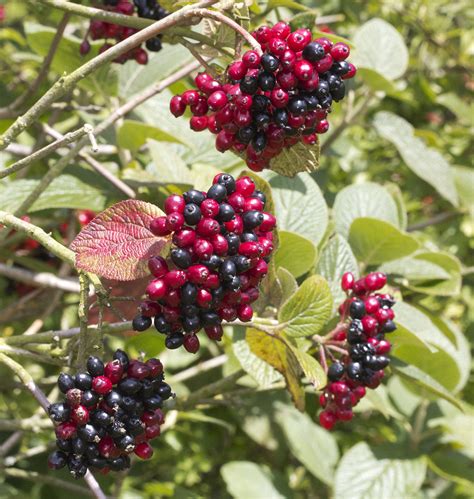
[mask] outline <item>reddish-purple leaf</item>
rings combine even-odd
[[[151,256],[160,254],[168,243],[168,238],[154,236],[149,228],[150,223],[154,218],[164,215],[159,208],[152,204],[136,200],[126,200],[109,207],[90,222],[77,236],[71,244],[71,248],[76,254],[76,265],[78,269],[94,273],[105,278],[123,281],[134,280],[148,275],[147,261]]]

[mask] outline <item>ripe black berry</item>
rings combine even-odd
[[[49,416],[53,421],[58,423],[67,421],[70,416],[70,407],[63,403],[57,403],[51,405],[48,409]]]
[[[87,390],[91,389],[92,385],[92,377],[90,374],[86,373],[77,373],[74,379],[75,385],[75,387],[81,390]]]
[[[338,381],[343,375],[345,371],[345,369],[342,363],[338,362],[335,362],[329,367],[328,372],[328,379],[331,381]]]
[[[65,373],[61,373],[58,378],[58,382],[57,382],[59,390],[63,393],[67,393],[67,391],[74,388],[75,387],[74,378],[70,375]]]
[[[258,79],[252,76],[246,76],[241,80],[240,85],[241,92],[252,95],[256,93],[258,89],[259,85],[258,83]]]
[[[272,73],[276,71],[279,67],[280,63],[279,59],[271,54],[267,53],[265,53],[261,58],[261,63],[264,70]]]
[[[174,333],[174,334],[167,336],[166,341],[165,339],[165,344],[168,349],[176,349],[180,347],[183,343],[184,339],[184,335],[180,333]]]
[[[55,470],[63,468],[66,465],[67,461],[67,456],[64,452],[60,451],[55,451],[49,456],[48,461],[48,467],[51,469],[55,469]]]
[[[183,213],[185,221],[188,225],[196,225],[201,219],[201,211],[198,205],[194,203],[190,203],[185,206],[184,213]]]
[[[227,194],[227,190],[225,186],[218,183],[217,183],[210,187],[210,188],[207,193],[207,197],[210,199],[215,199],[218,203],[222,203],[226,198]]]
[[[171,251],[170,255],[173,262],[177,267],[181,269],[185,269],[189,267],[192,263],[192,258],[190,252],[185,249],[181,248],[176,248]],[[150,323],[151,325],[151,320]]]
[[[316,42],[311,42],[304,48],[302,54],[304,59],[311,62],[316,62],[322,59],[325,55],[325,51],[323,46]]]
[[[147,317],[142,315],[138,315],[136,316],[135,316],[132,322],[132,326],[135,331],[144,331],[150,328],[152,323],[151,317]]]
[[[103,375],[104,371],[104,364],[100,358],[94,356],[90,356],[87,361],[87,365],[86,366],[89,373],[93,376],[98,376]]]

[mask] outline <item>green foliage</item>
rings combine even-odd
[[[194,356],[178,351],[165,351],[162,337],[150,330],[137,336],[107,335],[104,355],[119,347],[138,354],[161,356],[179,403],[192,393],[242,369],[245,374],[229,392],[205,399],[190,411],[168,409],[166,430],[154,446],[155,454],[150,462],[137,462],[123,483],[119,498],[183,497],[328,499],[413,498],[466,499],[474,495],[472,437],[474,390],[472,383],[473,293],[474,176],[470,156],[470,61],[472,57],[467,0],[335,2],[254,1],[226,3],[228,16],[240,15],[250,29],[280,19],[293,20],[294,26],[325,16],[337,15],[330,40],[348,40],[359,74],[348,86],[348,97],[330,114],[331,130],[312,148],[299,147],[273,161],[273,168],[294,178],[266,172],[251,175],[267,197],[269,211],[276,213],[275,254],[256,306],[255,327],[226,326],[223,341],[217,344],[202,337],[202,349]],[[166,195],[193,187],[204,190],[218,171],[249,175],[240,157],[216,152],[212,134],[191,132],[187,116],[175,120],[167,110],[171,95],[191,87],[189,76],[147,100],[97,138],[102,148],[94,158],[135,191],[138,199],[161,207]],[[349,270],[358,276],[374,269],[386,272],[398,302],[395,308],[398,330],[389,336],[394,345],[386,383],[365,398],[353,420],[330,434],[317,424],[318,392],[327,382],[314,342],[334,327],[338,306],[346,296],[340,288],[341,275]],[[89,76],[41,118],[63,134],[88,123],[96,127],[116,108],[193,60],[190,52],[168,36],[163,50],[144,67],[130,61],[123,65],[110,64]],[[39,72],[61,18],[59,11],[16,0],[7,3],[8,18],[0,30],[0,107],[4,108],[25,92]],[[125,196],[78,156],[27,211],[34,222],[67,246],[79,230],[73,210],[103,211]],[[43,331],[78,327],[77,294],[48,289],[23,293],[21,284],[0,275],[0,351],[6,338],[19,336],[39,320]],[[67,472],[47,472],[43,447],[51,442],[52,432],[33,426],[1,461],[0,497],[84,497],[47,481],[51,478],[69,480]],[[64,74],[74,70],[97,54],[101,43],[93,42],[90,54],[80,57],[79,46],[89,23],[78,16],[71,17],[45,80],[20,110],[24,112]],[[65,147],[0,182],[0,209],[14,212],[65,152]],[[75,340],[54,340],[50,343],[34,345],[21,362],[46,394],[61,368],[46,361],[62,360],[76,348]],[[0,441],[6,442],[12,433],[1,424],[31,417],[38,406],[11,374],[0,364]],[[0,260],[34,271],[66,275],[58,259],[41,250],[15,249],[25,238],[18,233],[0,239]],[[0,152],[0,169],[21,159],[21,150],[42,147],[47,139],[37,123],[16,139],[15,149]],[[135,276],[137,257],[127,262],[117,248],[104,255],[109,262],[86,270],[113,269],[109,277]],[[103,320],[114,323],[135,314],[137,301],[113,301]],[[220,47],[232,53],[235,34],[211,21],[202,31],[215,37]],[[112,283],[113,295],[137,298],[143,288],[140,282]],[[205,49],[220,72],[230,61],[214,49]],[[111,475],[97,478],[109,496],[115,489]],[[98,322],[97,304],[90,304],[90,323]],[[2,132],[13,122],[7,112],[0,121]],[[327,36],[321,25],[314,25],[313,36]],[[150,236],[139,249],[143,256],[154,239]],[[225,356],[226,363],[211,367],[215,357]],[[165,2],[170,9],[190,2]],[[69,235],[62,227],[68,221]]]

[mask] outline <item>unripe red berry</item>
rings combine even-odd
[[[173,212],[166,217],[166,228],[170,231],[175,231],[179,230],[183,227],[184,223],[184,217],[182,213],[177,212]]]
[[[312,37],[311,32],[309,29],[302,28],[298,29],[289,35],[287,39],[287,42],[290,49],[297,52],[302,51],[306,45],[311,42]]]
[[[161,432],[161,429],[159,424],[155,424],[155,425],[146,426],[145,433],[147,440],[151,440],[159,436]]]
[[[78,425],[82,426],[86,424],[89,420],[89,411],[86,406],[80,405],[76,407],[71,411],[71,420]]]
[[[294,72],[295,76],[300,80],[305,81],[309,80],[312,77],[313,73],[313,66],[307,61],[303,59],[295,63]]]
[[[260,26],[254,33],[254,35],[257,40],[260,44],[265,43],[267,43],[270,39],[272,35],[272,31],[270,27],[263,25],[265,26]]]
[[[285,90],[291,90],[295,88],[298,83],[298,80],[293,72],[288,72],[286,73],[279,73],[277,76],[277,81],[281,88]]]
[[[263,232],[269,232],[273,230],[275,228],[276,224],[276,220],[275,216],[267,212],[262,212],[263,216],[263,222],[259,225],[259,230]]]
[[[288,44],[283,40],[279,38],[271,38],[268,44],[268,50],[274,55],[278,57],[282,55],[287,49],[288,48]]]
[[[223,330],[222,326],[218,325],[214,326],[205,327],[204,330],[209,339],[217,341],[221,340],[223,334]]]
[[[245,197],[249,197],[250,196],[254,193],[255,189],[255,184],[250,177],[246,176],[245,176],[238,179],[237,178],[236,185],[236,192],[241,194]]]
[[[173,244],[181,248],[185,248],[193,245],[196,239],[196,233],[194,230],[185,228],[177,232],[173,236]]]
[[[315,68],[317,72],[321,74],[326,72],[327,71],[331,68],[334,61],[331,55],[327,53],[324,57],[315,63]]]
[[[245,76],[247,71],[247,67],[245,65],[242,61],[236,61],[229,65],[229,66],[227,70],[227,73],[230,79],[235,80],[241,80]]]
[[[164,276],[169,271],[168,266],[165,259],[160,256],[153,256],[148,261],[148,267],[153,276],[159,278]]]
[[[155,218],[151,221],[150,226],[150,231],[155,235],[161,237],[169,235],[172,232],[168,229],[167,225],[167,221],[165,216],[161,216],[156,218]]]
[[[325,37],[322,37],[315,40],[315,41],[323,47],[326,53],[330,53],[331,50],[333,46],[333,44],[329,39]]]
[[[376,352],[381,355],[389,353],[391,349],[391,345],[389,341],[385,340],[380,340],[377,346],[376,347]]]
[[[291,32],[291,27],[287,23],[283,21],[278,21],[271,29],[271,36],[279,38],[283,40],[287,39]]]
[[[105,395],[111,391],[113,386],[111,381],[108,377],[104,376],[97,376],[93,378],[92,383],[92,389],[101,395]]]
[[[202,236],[209,237],[215,234],[219,233],[220,229],[219,223],[215,219],[209,218],[201,218],[197,226],[197,233]]]
[[[260,256],[261,254],[262,249],[260,245],[256,242],[251,241],[248,241],[241,243],[238,250],[241,255],[251,258],[255,258]]]
[[[141,459],[146,460],[150,459],[153,455],[153,449],[150,444],[146,442],[142,442],[135,446],[134,451],[135,454]]]
[[[368,314],[375,314],[380,308],[380,304],[376,297],[372,296],[370,297],[369,297],[364,301],[365,309]]]
[[[355,281],[354,275],[351,272],[347,272],[343,274],[341,281],[341,286],[342,290],[347,292],[348,291],[352,289]]]
[[[148,63],[148,56],[147,52],[143,49],[139,48],[135,53],[135,59],[138,64],[145,65]]]
[[[342,42],[337,42],[331,49],[331,55],[335,61],[339,61],[344,60],[348,57],[350,53],[350,49],[349,46]]]
[[[321,426],[327,430],[331,430],[334,426],[337,420],[335,414],[332,412],[326,411],[324,411],[319,414],[319,419]]]
[[[216,111],[223,108],[227,103],[228,102],[226,94],[221,90],[220,90],[213,92],[209,97],[207,101],[209,106],[212,110]]]
[[[130,363],[127,372],[127,376],[131,378],[139,379],[143,379],[147,378],[150,374],[150,369],[146,363],[136,360],[131,362]]]
[[[356,74],[357,70],[355,66],[351,63],[349,63],[349,68],[350,68],[348,72],[342,76],[342,79],[349,79],[353,78]]]
[[[206,130],[208,126],[208,117],[206,116],[193,116],[190,120],[190,127],[192,130],[197,132]]]
[[[226,239],[223,235],[219,234],[216,234],[211,237],[210,241],[214,250],[214,253],[219,256],[223,256],[227,254],[228,248],[228,243]]]
[[[217,289],[220,285],[220,280],[218,275],[216,274],[210,274],[206,280],[203,284],[206,288],[211,289]]]
[[[183,102],[187,105],[191,106],[198,102],[199,96],[200,98],[199,93],[195,90],[186,90],[182,95]]]
[[[233,146],[234,140],[234,135],[229,133],[225,130],[221,130],[217,135],[216,140],[216,149],[220,152],[224,152],[228,150]]]
[[[190,107],[192,114],[197,117],[204,117],[208,112],[209,108],[206,97],[200,96],[197,102]]]
[[[165,296],[167,292],[168,287],[163,279],[155,279],[149,283],[146,289],[146,293],[150,299],[155,300],[159,300]]]
[[[203,92],[206,87],[206,86],[213,78],[210,74],[203,72],[197,74],[194,80],[196,85],[199,90]]]
[[[164,204],[164,209],[166,214],[168,215],[174,212],[184,213],[185,202],[182,196],[175,194],[167,197]]]
[[[210,305],[212,301],[212,294],[207,290],[202,288],[198,290],[196,301],[199,307],[204,308],[208,308]]]
[[[374,317],[366,315],[361,320],[364,331],[367,335],[372,335],[376,333],[378,326],[378,322]]]
[[[237,314],[239,319],[243,322],[248,322],[252,319],[253,315],[253,310],[251,306],[249,305],[239,305],[237,308]]]
[[[122,364],[118,360],[114,360],[109,362],[105,366],[104,373],[107,378],[113,383],[111,384],[117,384],[122,378],[124,371]]]
[[[185,284],[187,279],[185,271],[181,270],[171,270],[165,275],[164,279],[166,286],[170,288],[175,289],[179,288]]]
[[[188,268],[187,273],[189,282],[196,284],[203,284],[209,276],[209,271],[207,267],[201,264],[197,264],[192,266]]]
[[[232,232],[236,234],[241,235],[243,232],[244,227],[242,218],[240,216],[236,215],[234,219],[228,222],[225,222],[224,225],[227,231]]]
[[[366,289],[370,291],[378,290],[384,287],[387,281],[386,275],[380,272],[373,272],[366,276],[364,281]]]
[[[186,109],[186,104],[182,96],[178,95],[174,95],[176,96],[173,96],[170,102],[170,111],[175,117],[179,117],[183,115],[185,113]]]
[[[57,438],[63,440],[68,440],[74,437],[76,433],[76,425],[71,422],[66,422],[59,424],[55,429],[55,433]]]
[[[321,134],[325,133],[328,131],[329,127],[329,122],[326,120],[321,120],[316,126],[316,133]]]

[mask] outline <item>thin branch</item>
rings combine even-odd
[[[0,109],[0,118],[4,118],[4,113],[8,115],[15,110],[21,107],[29,98],[35,94],[47,76],[51,65],[68,22],[70,15],[65,13],[56,29],[56,31],[48,52],[43,62],[41,69],[36,78],[26,91],[21,94],[14,102],[4,109]]]
[[[85,476],[84,475],[84,479],[89,487],[93,494],[96,499],[107,499],[107,497],[103,492],[99,484],[92,473],[88,470]]]
[[[10,435],[2,444],[0,447],[0,456],[4,456],[15,446],[20,442],[23,436],[23,432],[21,431],[16,431]]]
[[[3,352],[3,353],[11,356],[27,358],[39,363],[51,364],[52,365],[61,366],[65,363],[48,355],[45,355],[28,350],[23,349],[5,344],[0,343],[0,353]]]
[[[88,329],[88,280],[85,274],[81,272],[79,275],[80,291],[78,313],[80,327],[79,340],[79,345],[76,366],[80,369],[84,368],[87,359],[88,347],[90,342],[89,338]]]
[[[411,232],[421,230],[433,225],[439,224],[447,221],[458,216],[463,215],[463,212],[455,211],[440,213],[424,221],[418,222],[411,225],[407,227],[407,232]]]
[[[172,376],[172,382],[181,382],[189,379],[197,375],[222,365],[228,360],[228,355],[224,354],[217,357],[215,357],[191,367]]]
[[[136,194],[134,190],[117,177],[112,173],[104,167],[94,158],[85,152],[82,151],[77,155],[84,160],[95,170],[101,175],[105,178],[113,185],[127,196],[131,198],[135,198]],[[59,140],[65,136],[58,132],[53,128],[46,124],[44,124],[43,127],[46,133],[56,139]]]
[[[43,229],[25,221],[5,211],[0,211],[0,224],[2,224],[24,234],[40,243],[44,247],[53,254],[62,260],[68,263],[73,267],[75,263],[75,256],[73,251],[67,248],[58,242],[52,237],[46,233]]]
[[[80,289],[77,279],[59,277],[52,273],[44,272],[36,273],[19,267],[9,266],[3,263],[0,263],[0,275],[7,277],[11,279],[37,287],[44,287],[58,289],[74,293],[78,293]]]
[[[9,167],[0,171],[0,179],[27,167],[33,163],[40,160],[62,147],[75,141],[88,133],[88,129],[89,125],[86,125],[75,131],[69,132],[54,142],[30,154],[31,150],[28,156],[20,160]],[[7,150],[9,153],[10,146]]]
[[[150,38],[154,37],[169,28],[181,22],[192,15],[193,12],[203,7],[211,5],[217,0],[205,0],[197,4],[186,6],[181,9],[154,23],[115,45],[92,59],[68,75],[62,77],[23,115],[14,122],[0,138],[0,150],[5,149],[21,132],[25,130],[43,114],[53,103],[73,89],[77,83],[91,74],[106,63],[111,62],[121,55],[137,47]],[[54,6],[58,0],[41,0]]]
[[[45,428],[51,428],[53,427],[52,423],[50,419],[41,419],[37,417],[33,417],[26,419],[17,419],[0,420],[0,430],[3,431],[28,430],[32,431],[37,432]]]

